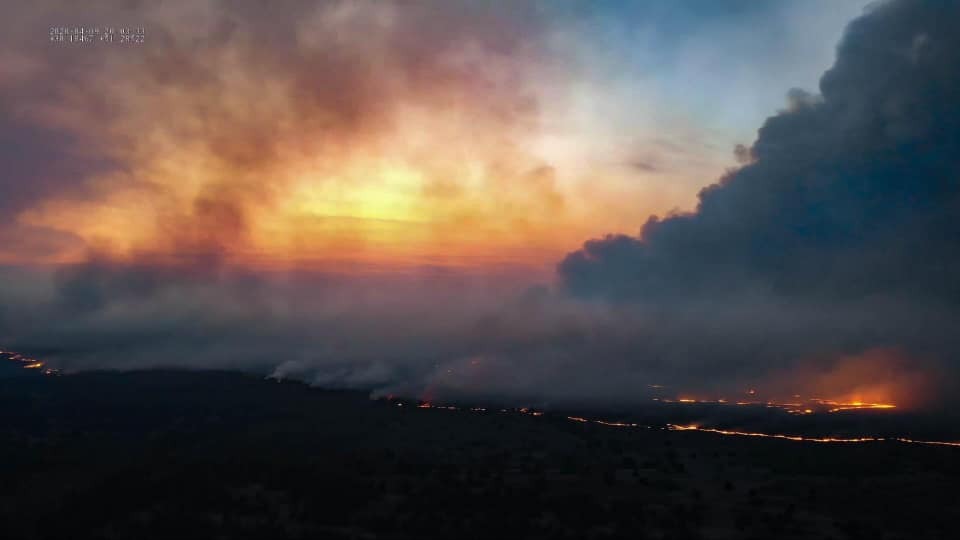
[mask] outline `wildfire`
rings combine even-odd
[[[709,404],[764,407],[781,409],[791,414],[806,415],[821,412],[832,413],[851,410],[876,409],[880,410],[897,408],[896,404],[881,402],[867,402],[859,400],[837,400],[812,397],[805,400],[799,395],[793,395],[794,400],[789,401],[747,399],[741,399],[732,402],[725,398],[709,399],[682,397],[676,399],[656,397],[652,400],[664,403],[697,404]],[[746,393],[750,396],[757,396],[757,391],[752,389]]]
[[[18,363],[22,369],[34,370],[38,370],[44,375],[52,376],[59,375],[60,371],[55,368],[47,368],[45,362],[27,356],[17,352],[5,350],[0,350],[0,360],[5,360]]]
[[[665,403],[734,405],[744,407],[773,408],[795,415],[825,414],[864,410],[885,411],[916,408],[935,393],[930,391],[936,387],[933,373],[916,371],[913,367],[916,363],[908,352],[894,348],[873,348],[851,355],[831,355],[813,358],[782,370],[764,375],[762,380],[747,381],[736,391],[722,390],[709,394],[689,388],[654,385],[647,385],[654,400]]]
[[[820,404],[825,405],[832,406],[827,412],[835,412],[847,410],[872,409],[891,409],[896,408],[896,405],[884,403],[865,403],[860,401],[846,402],[840,402],[832,400],[817,400]]]
[[[465,410],[472,412],[486,412],[489,410],[484,407],[471,407],[463,408],[451,405],[434,405],[429,402],[422,402],[417,405],[417,408],[424,409],[433,409],[454,411]],[[499,413],[510,413],[510,412],[537,417],[543,416],[544,412],[525,407],[517,409],[499,409]],[[388,401],[393,399],[392,395],[391,397],[388,397]]]
[[[960,442],[954,442],[919,440],[902,437],[865,437],[847,438],[825,437],[809,437],[780,434],[772,434],[757,432],[745,432],[702,427],[695,425],[678,425],[668,424],[668,429],[675,431],[695,431],[706,432],[729,436],[742,436],[781,439],[795,441],[825,443],[857,443],[887,441],[893,441],[905,443],[956,447],[960,447]]]
[[[707,427],[696,424],[669,424],[657,426],[627,422],[588,418],[579,416],[565,416],[566,420],[581,424],[597,424],[605,427],[643,429],[659,429],[671,431],[695,431],[725,436],[766,438],[798,442],[850,444],[854,443],[895,442],[899,443],[956,447],[960,448],[960,442],[922,440],[903,437],[818,437],[772,433],[740,431]],[[835,405],[834,409],[847,406],[852,409],[879,408],[895,408],[893,404],[883,404],[856,402],[844,403],[828,400],[809,400],[828,405]],[[450,406],[435,406],[429,403],[421,403],[416,407],[424,409],[484,411],[488,409],[477,407],[465,409]],[[540,417],[546,414],[541,411],[536,411],[525,407],[516,409],[500,409],[501,413],[514,413]],[[684,401],[678,400],[675,402],[720,403],[720,400],[692,400]],[[761,402],[738,402],[737,404],[747,405],[766,404]],[[815,411],[809,409],[802,409],[800,414],[810,414]],[[661,401],[672,402],[670,399]]]
[[[744,436],[781,439],[796,441],[818,442],[825,443],[831,442],[838,443],[850,443],[880,441],[886,440],[885,438],[863,437],[854,438],[814,437],[809,437],[779,434],[770,434],[758,432],[744,432],[703,427],[696,425],[682,425],[668,424],[668,429],[674,431],[699,431],[731,436]],[[954,443],[959,446],[960,443]]]
[[[639,427],[639,425],[635,423],[614,422],[601,420],[595,420],[595,424],[596,423],[607,426],[616,427]]]

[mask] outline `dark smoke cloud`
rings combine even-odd
[[[794,297],[861,298],[873,295],[898,295],[953,304],[960,298],[960,283],[955,276],[958,261],[960,173],[960,43],[949,23],[960,9],[955,3],[904,1],[877,6],[869,15],[852,23],[838,50],[837,63],[821,78],[821,98],[793,90],[789,109],[767,121],[750,150],[751,162],[721,178],[720,182],[702,190],[695,213],[648,220],[639,237],[615,236],[591,241],[560,263],[559,270],[571,292],[627,300],[646,300],[702,292],[719,293],[761,287],[775,294]]]
[[[648,220],[637,237],[617,234],[589,241],[559,264],[558,271],[566,290],[576,296],[664,311],[677,329],[688,329],[687,342],[710,342],[701,325],[712,318],[719,327],[733,326],[727,340],[714,340],[710,364],[727,367],[730,349],[756,346],[748,361],[764,371],[777,362],[772,350],[788,358],[884,345],[904,346],[922,358],[939,357],[957,376],[957,341],[952,330],[960,314],[960,112],[960,39],[952,22],[960,19],[960,3],[908,0],[873,5],[866,15],[850,24],[838,48],[836,63],[820,80],[820,95],[791,90],[787,109],[767,120],[751,148],[737,151],[743,165],[701,191],[695,212]],[[690,305],[698,306],[696,318],[690,318]],[[730,317],[747,316],[731,324]]]

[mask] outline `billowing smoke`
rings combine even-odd
[[[529,276],[424,265],[409,271],[355,274],[258,265],[259,248],[281,235],[294,252],[304,238],[272,229],[273,214],[296,179],[288,164],[345,177],[357,172],[349,156],[379,148],[389,154],[416,131],[394,129],[411,114],[429,139],[458,140],[426,105],[454,111],[476,128],[475,150],[487,181],[522,184],[530,188],[482,211],[509,213],[522,198],[559,213],[565,202],[553,192],[551,168],[512,144],[537,120],[536,104],[523,89],[526,72],[538,64],[536,17],[502,16],[503,5],[446,13],[433,25],[439,4],[417,3],[402,11],[380,3],[330,2],[274,11],[252,1],[183,12],[161,7],[136,14],[160,31],[152,62],[132,62],[121,49],[78,63],[74,54],[43,63],[12,48],[18,78],[3,83],[2,157],[0,238],[7,248],[25,243],[39,254],[60,253],[73,245],[86,255],[48,270],[7,267],[0,283],[0,342],[71,369],[177,366],[243,369],[327,385],[442,396],[508,396],[539,401],[648,399],[651,384],[721,396],[763,384],[777,392],[879,393],[904,402],[903,391],[942,391],[956,384],[960,287],[960,39],[953,27],[960,14],[957,3],[904,0],[879,4],[850,25],[817,95],[791,90],[786,109],[766,122],[753,145],[737,150],[738,167],[701,192],[696,211],[647,219],[639,236],[613,235],[587,242],[559,263],[556,286],[529,287]],[[431,177],[429,196],[457,198],[464,188],[459,170],[417,145],[415,136],[403,156],[421,156]],[[117,213],[148,212],[150,225],[98,245],[97,232],[115,233]],[[360,244],[373,253],[387,245],[345,235],[309,255],[330,259]],[[69,99],[55,87],[31,88],[53,71],[92,84]],[[271,18],[269,28],[285,30],[262,47],[257,22]],[[86,139],[77,135],[100,121],[111,137]],[[133,76],[101,86],[99,75],[122,73],[125,65]],[[472,206],[455,222],[468,226],[484,217]],[[531,224],[512,213],[502,221],[522,232]],[[82,236],[65,232],[57,220],[84,225]],[[174,21],[203,31],[163,33]],[[112,205],[90,194],[123,193]],[[325,32],[303,34],[306,20]],[[147,98],[136,87],[149,83]]]
[[[765,122],[749,152],[740,151],[744,164],[701,191],[697,208],[692,213],[649,218],[638,236],[614,235],[586,242],[582,249],[567,256],[558,267],[565,289],[576,296],[644,309],[675,329],[678,349],[710,344],[696,355],[692,376],[711,374],[711,369],[742,376],[787,370],[798,362],[827,362],[878,347],[902,347],[914,362],[913,368],[934,373],[946,368],[953,382],[958,376],[956,327],[960,297],[960,113],[960,40],[949,21],[960,18],[960,4],[906,0],[877,4],[849,26],[839,46],[835,65],[822,76],[819,96],[791,90],[788,108]]]

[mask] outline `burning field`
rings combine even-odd
[[[60,370],[52,367],[47,367],[46,363],[31,357],[16,352],[4,350],[0,350],[0,369],[11,370],[18,369],[35,371],[43,375],[54,376],[60,374]]]
[[[845,443],[892,442],[960,447],[960,432],[952,431],[924,413],[889,402],[861,401],[861,396],[893,395],[889,390],[892,386],[856,379],[858,390],[846,393],[850,397],[833,399],[795,394],[785,400],[765,396],[763,391],[752,388],[735,397],[699,398],[687,393],[672,396],[670,387],[659,384],[648,385],[648,389],[658,395],[643,403],[633,403],[625,408],[604,407],[599,409],[589,403],[573,410],[568,404],[534,408],[527,406],[507,406],[502,402],[482,405],[453,400],[441,403],[389,395],[384,398],[398,407],[412,407],[462,413],[515,414],[536,417],[546,416],[616,428],[655,429],[677,431],[697,431],[726,436],[772,438],[800,442]],[[36,358],[9,350],[0,350],[0,363],[8,372],[60,376],[61,371]],[[841,381],[839,373],[863,373],[859,367],[861,359],[855,360],[820,380]]]
[[[85,373],[55,377],[36,376],[36,369],[18,369],[35,375],[0,380],[0,471],[9,489],[0,490],[0,534],[7,538],[128,538],[213,537],[442,539],[634,537],[728,540],[745,538],[820,539],[948,539],[958,507],[952,493],[960,476],[955,445],[901,438],[795,436],[749,430],[731,430],[681,422],[670,424],[614,416],[480,405],[426,403],[397,399],[370,400],[364,392],[318,390],[298,382],[269,380],[227,372],[177,372]],[[729,405],[722,410],[757,410],[793,421],[902,414],[893,409],[827,412],[796,416],[777,408]],[[655,408],[676,418],[676,408],[688,411],[717,404],[653,403]]]
[[[670,411],[647,409],[646,419],[659,416],[663,421],[647,424],[620,419],[613,420],[600,417],[557,416],[576,423],[595,424],[612,428],[625,428],[676,431],[696,431],[726,436],[769,438],[800,442],[827,443],[870,443],[889,442],[960,447],[960,442],[915,439],[904,436],[889,435],[821,436],[806,434],[789,434],[773,432],[776,428],[810,432],[838,429],[849,432],[850,426],[836,422],[824,421],[815,426],[792,423],[785,418],[767,418],[768,431],[750,431],[713,427],[708,423],[694,423],[678,424],[670,421]],[[666,404],[705,405],[719,407],[735,406],[745,408],[774,409],[791,414],[815,415],[837,413],[843,411],[889,410],[896,408],[894,404],[882,404],[855,402],[848,403],[811,398],[810,402],[819,409],[797,409],[801,404],[744,401],[729,403],[724,400],[696,400],[690,399],[656,400]],[[502,414],[515,414],[542,417],[549,413],[524,407],[516,408],[459,407],[455,405],[437,405],[422,401],[415,408],[478,413],[498,412]],[[846,420],[856,419],[861,424],[855,429],[866,430],[872,429],[890,431],[892,424],[905,422],[903,417],[859,417],[855,413],[847,415]],[[719,425],[736,423],[736,416],[713,413],[713,421]],[[395,404],[401,408],[405,405],[404,401],[398,400]],[[621,413],[620,417],[630,417],[629,413]]]

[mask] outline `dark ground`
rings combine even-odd
[[[441,538],[445,539],[584,538],[865,538],[955,538],[960,509],[956,493],[960,476],[960,449],[885,443],[836,445],[718,436],[704,433],[615,428],[571,422],[559,416],[535,417],[513,413],[427,410],[367,399],[365,393],[322,391],[297,383],[279,383],[241,374],[210,372],[143,372],[0,378],[0,539],[164,538]]]

